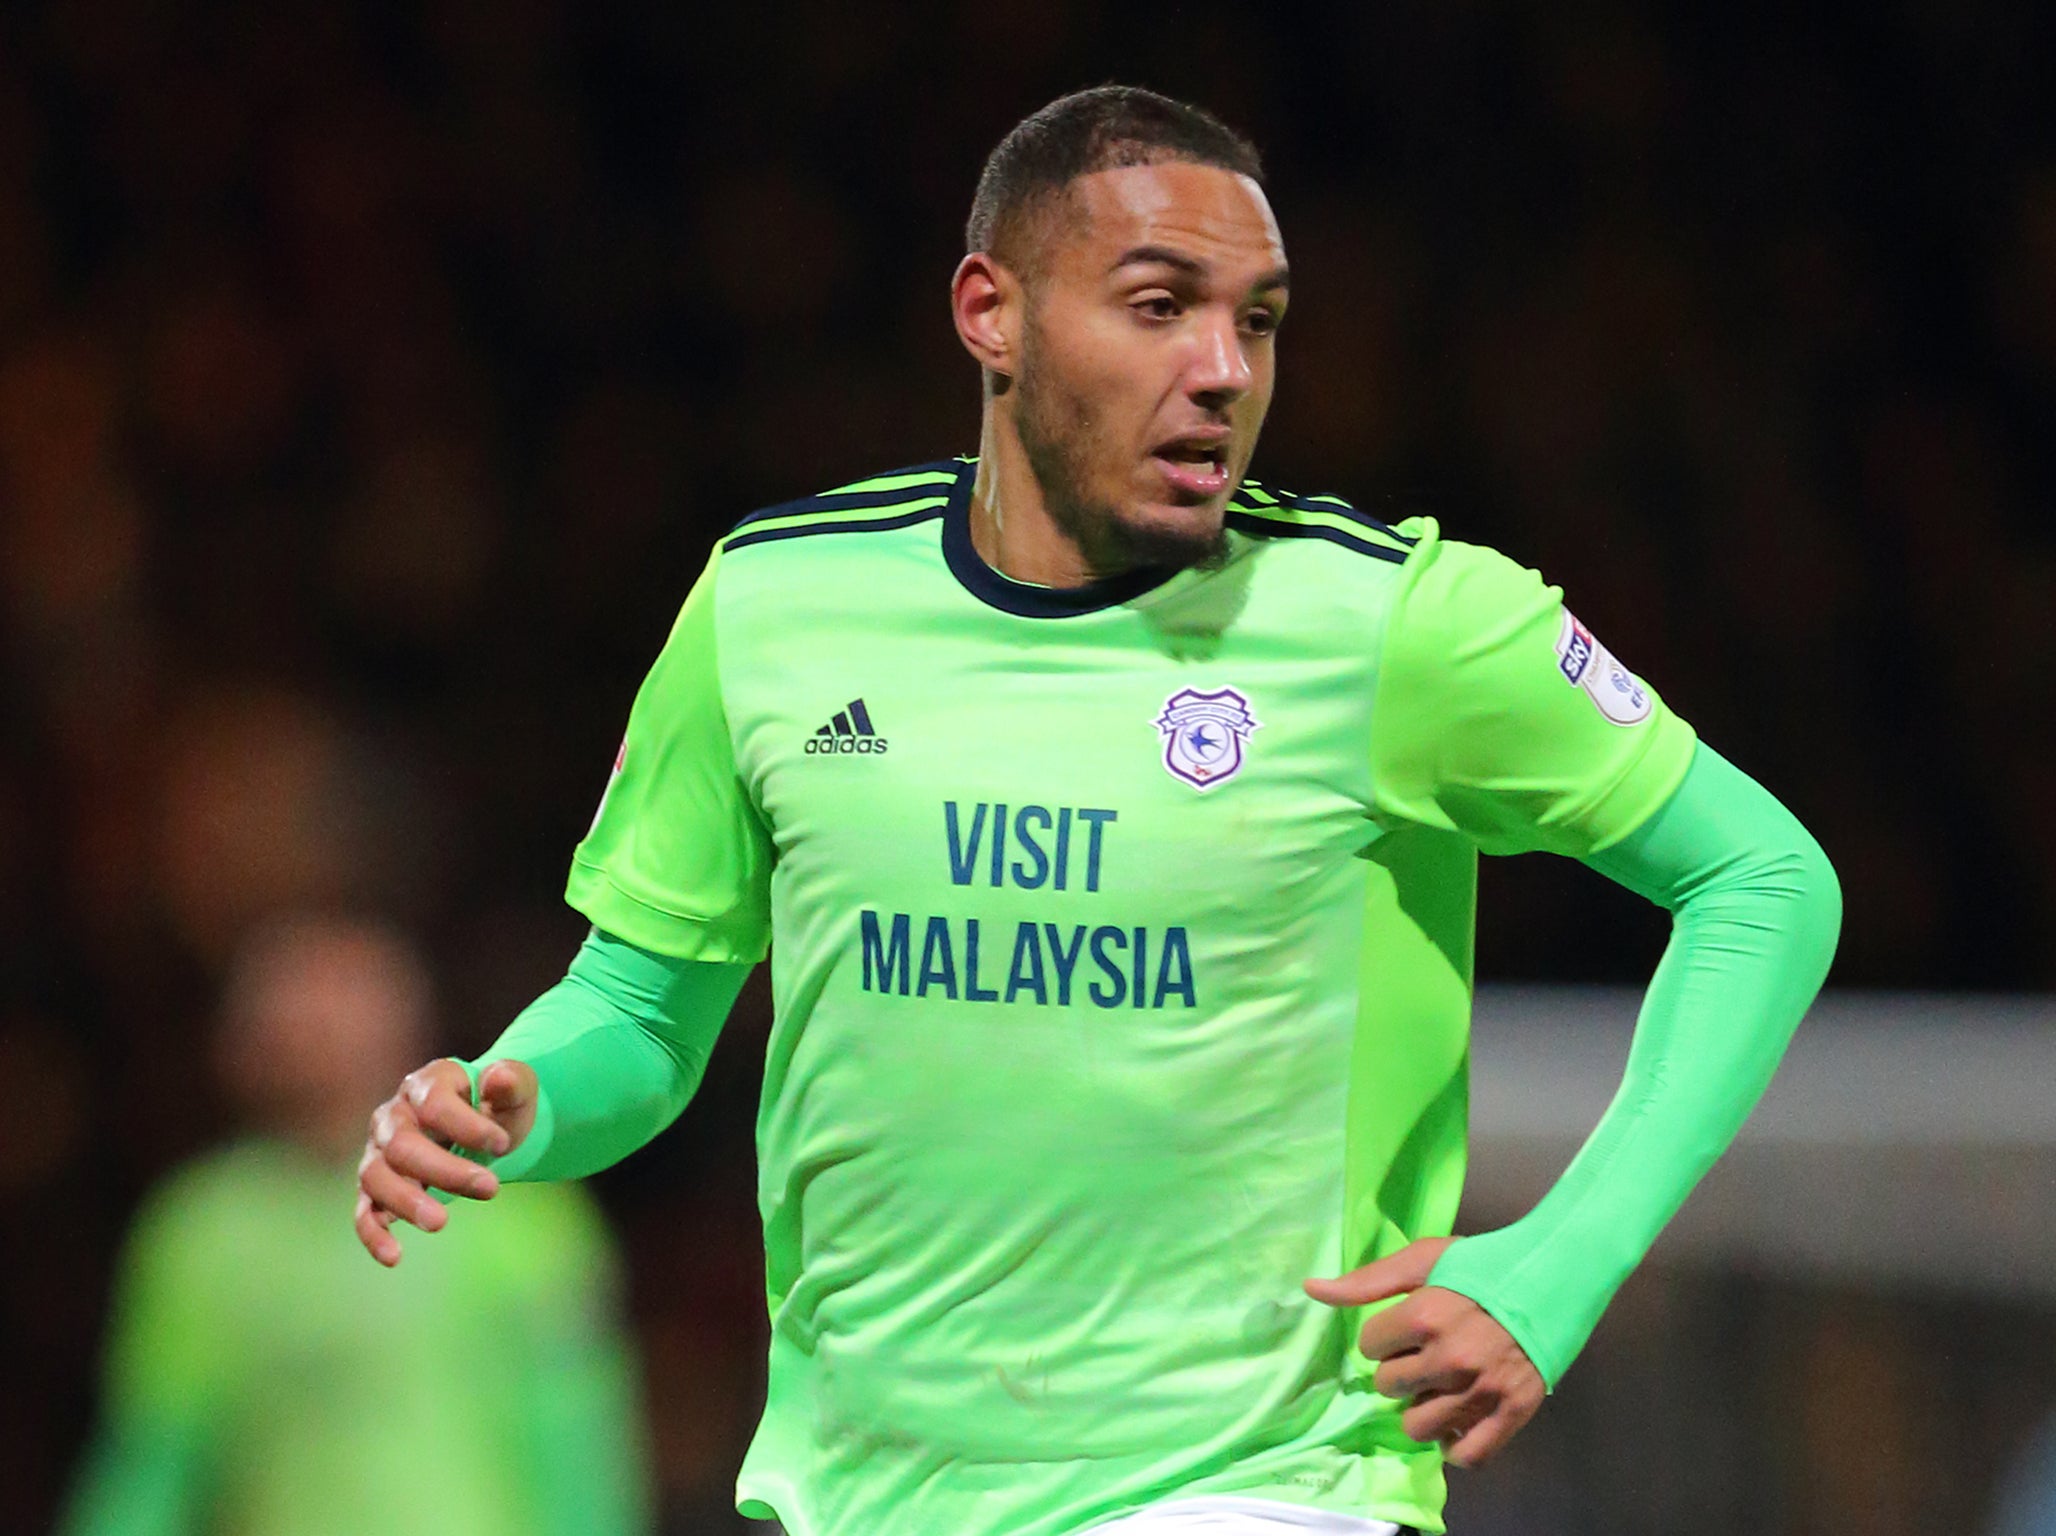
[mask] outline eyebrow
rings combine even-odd
[[[1145,245],[1126,250],[1113,265],[1113,270],[1132,265],[1162,265],[1192,276],[1203,276],[1209,271],[1205,264],[1181,252],[1163,246]],[[1290,270],[1282,265],[1263,274],[1250,285],[1252,291],[1290,288]]]

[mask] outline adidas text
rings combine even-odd
[[[850,754],[883,755],[887,749],[887,740],[878,735],[864,701],[860,698],[851,701],[808,739],[804,749],[807,755],[843,755]]]

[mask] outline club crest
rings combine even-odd
[[[1250,711],[1247,699],[1234,688],[1205,692],[1187,688],[1170,695],[1154,723],[1164,740],[1164,766],[1172,775],[1204,792],[1234,776],[1244,764],[1246,738],[1261,725]]]

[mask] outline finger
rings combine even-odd
[[[1538,1374],[1514,1382],[1491,1396],[1490,1411],[1445,1440],[1445,1459],[1452,1464],[1468,1468],[1482,1465],[1494,1456],[1518,1433],[1540,1408],[1547,1392]]]
[[[504,1060],[490,1064],[481,1076],[479,1090],[481,1101],[497,1115],[503,1116],[530,1106],[535,1096],[535,1077],[532,1069],[524,1069],[515,1062]]]
[[[1302,1283],[1309,1297],[1331,1306],[1359,1306],[1409,1292],[1423,1286],[1435,1262],[1454,1238],[1419,1239],[1394,1253],[1335,1278],[1310,1278]]]
[[[1416,1352],[1435,1338],[1434,1332],[1423,1324],[1419,1307],[1409,1300],[1379,1312],[1368,1318],[1359,1334],[1359,1348],[1367,1359],[1384,1360]]]
[[[1525,1422],[1525,1416],[1515,1416],[1503,1408],[1486,1416],[1473,1426],[1445,1442],[1444,1458],[1447,1463],[1468,1469],[1483,1465],[1499,1452]]]
[[[1373,1377],[1373,1385],[1380,1394],[1397,1401],[1408,1402],[1425,1396],[1465,1392],[1477,1379],[1477,1371],[1443,1362],[1434,1350],[1421,1350],[1383,1359]]]
[[[409,1221],[423,1231],[436,1232],[446,1223],[448,1213],[417,1182],[395,1171],[380,1154],[368,1154],[359,1171],[359,1186],[374,1205],[396,1218]]]
[[[412,1107],[401,1096],[380,1104],[372,1113],[369,1124],[368,1140],[372,1147],[382,1151],[399,1132],[417,1123]]]
[[[434,1143],[418,1130],[404,1130],[394,1137],[384,1151],[385,1161],[394,1171],[423,1185],[478,1199],[490,1198],[498,1189],[497,1177],[486,1169]]]
[[[504,1155],[511,1143],[506,1131],[489,1115],[469,1103],[469,1081],[457,1067],[458,1081],[450,1081],[419,1072],[408,1080],[404,1092],[422,1126],[452,1144],[495,1156]]]
[[[1418,1400],[1401,1415],[1401,1427],[1409,1437],[1423,1444],[1450,1442],[1469,1433],[1496,1409],[1499,1401],[1495,1395],[1475,1389],[1467,1392],[1432,1395]]]
[[[354,1224],[356,1233],[361,1243],[379,1263],[389,1268],[396,1266],[402,1257],[401,1245],[389,1231],[390,1215],[376,1208],[369,1196],[360,1190],[357,1199]]]

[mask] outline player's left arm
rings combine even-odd
[[[1489,1458],[1530,1416],[1582,1347],[1612,1295],[1747,1117],[1826,974],[1840,926],[1840,889],[1819,844],[1767,791],[1706,746],[1563,609],[1559,592],[1490,551],[1432,544],[1388,636],[1381,706],[1446,702],[1428,731],[1387,730],[1377,766],[1386,811],[1467,832],[1490,852],[1543,848],[1574,856],[1674,913],[1673,937],[1645,999],[1620,1091],[1576,1160],[1532,1213],[1504,1229],[1467,1239],[1425,1239],[1336,1280],[1308,1284],[1317,1299],[1345,1306],[1406,1295],[1366,1323],[1362,1343],[1380,1391],[1406,1402],[1405,1429],[1466,1466]]]

